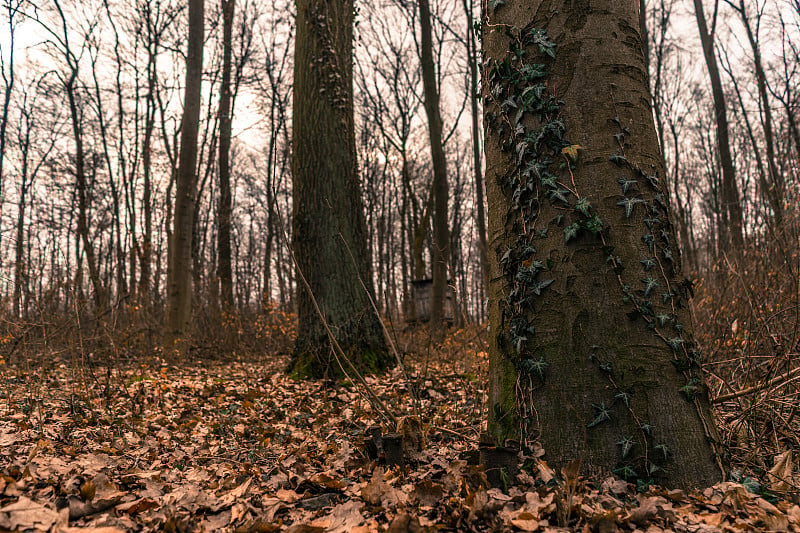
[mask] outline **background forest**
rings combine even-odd
[[[168,245],[173,226],[187,56],[187,3],[173,0],[99,1],[51,0],[43,3],[9,0],[2,7],[0,47],[3,87],[0,123],[0,366],[30,373],[37,365],[91,367],[160,357],[166,312]],[[642,0],[642,18],[656,127],[666,163],[671,215],[679,238],[684,274],[691,279],[696,336],[702,350],[711,400],[736,466],[756,478],[776,468],[776,458],[799,450],[800,245],[800,0]],[[431,0],[433,52],[448,175],[449,276],[454,297],[453,324],[443,344],[431,347],[426,329],[407,327],[415,317],[413,282],[432,277],[435,228],[434,175],[424,97],[418,3],[408,0],[356,2],[354,85],[357,155],[376,303],[403,355],[461,377],[485,372],[486,264],[480,43],[474,30],[482,7],[471,0]],[[292,87],[295,1],[239,0],[228,35],[222,14],[229,2],[206,2],[201,108],[191,231],[192,321],[190,355],[198,359],[268,359],[291,352],[296,326],[298,280],[288,244],[292,238]],[[231,52],[230,77],[224,75],[225,49]],[[221,246],[220,232],[230,234],[230,246]]]

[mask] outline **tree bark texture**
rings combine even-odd
[[[498,445],[511,438],[531,447],[538,441],[544,448],[546,461],[557,470],[578,458],[586,475],[601,475],[612,471],[629,480],[655,480],[674,487],[705,486],[721,478],[715,431],[691,333],[691,322],[686,304],[691,284],[681,280],[677,242],[669,220],[664,168],[653,121],[638,18],[639,0],[582,2],[517,0],[488,10],[484,26],[484,81],[490,264],[490,363],[489,430]]]
[[[297,0],[297,26],[295,42],[292,160],[293,190],[293,249],[300,272],[305,276],[326,320],[342,348],[356,366],[365,371],[381,371],[391,364],[379,320],[369,302],[373,295],[364,211],[358,180],[354,127],[352,60],[354,9],[353,0]],[[307,377],[342,374],[322,322],[306,289],[298,283],[298,330],[292,366],[297,375]],[[341,366],[348,371],[348,365],[342,361]]]
[[[188,346],[186,336],[189,332],[192,315],[192,238],[194,207],[197,183],[197,145],[201,100],[204,29],[204,0],[189,0],[189,30],[185,85],[184,112],[181,129],[181,143],[176,180],[176,191],[173,221],[173,231],[169,242],[167,284],[167,313],[164,343],[165,351],[171,352],[176,349],[183,355]]]
[[[447,291],[447,279],[450,250],[448,219],[448,182],[446,157],[444,152],[441,115],[433,54],[433,48],[430,5],[428,0],[419,0],[421,37],[420,42],[420,51],[425,107],[429,125],[429,138],[433,169],[433,197],[434,201],[433,220],[433,249],[432,272],[433,283],[432,290],[430,324],[432,339],[437,342],[442,341],[444,334],[444,308]]]

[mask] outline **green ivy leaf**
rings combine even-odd
[[[626,459],[636,442],[633,438],[629,436],[624,436],[621,440],[617,442],[617,445],[621,447],[622,451],[622,459]]]
[[[645,286],[644,289],[644,296],[649,297],[653,289],[660,286],[659,282],[655,279],[649,276],[648,278],[640,280]]]
[[[604,227],[603,221],[598,215],[594,215],[588,220],[584,222],[584,227],[594,235],[595,235],[603,231]]]
[[[575,206],[575,210],[583,215],[587,218],[591,216],[590,212],[591,208],[591,205],[587,198],[581,196]]]
[[[489,7],[494,10],[495,10],[504,5],[505,5],[505,1],[503,0],[489,0]]]
[[[631,187],[633,185],[637,183],[637,180],[632,180],[622,176],[617,179],[617,182],[621,185],[622,193],[627,194]]]
[[[555,281],[551,279],[552,280],[545,280],[533,283],[530,288],[532,292],[537,295],[541,295],[541,291],[551,285]]]
[[[626,465],[624,466],[613,470],[614,473],[626,480],[636,478],[639,476],[630,466]]]
[[[599,405],[593,404],[592,406],[595,410],[595,419],[587,425],[587,428],[591,428],[603,422],[611,420],[611,414],[609,410],[603,402]]]
[[[657,265],[657,264],[654,258],[645,258],[640,261],[640,262],[643,266],[645,271],[649,271]]]
[[[614,154],[609,157],[609,161],[620,167],[624,166],[628,163],[627,159],[624,155]]]
[[[572,239],[577,237],[580,230],[580,225],[577,223],[573,223],[565,228],[564,231],[565,244],[569,242]]]
[[[664,460],[668,460],[672,453],[671,449],[670,449],[666,443],[660,443],[655,445],[654,449],[661,455]]]
[[[551,202],[557,200],[565,204],[569,204],[567,197],[570,193],[568,190],[562,188],[557,188],[549,192],[549,198]]]
[[[652,174],[654,175],[645,175],[645,177],[652,188],[657,189],[659,188],[659,180],[657,174]]]
[[[533,45],[537,45],[540,52],[546,54],[555,60],[555,49],[556,45],[549,38],[545,30],[538,28],[534,28],[529,33],[527,37],[527,43]]]
[[[616,205],[625,207],[626,218],[630,218],[634,211],[635,206],[640,203],[644,203],[644,200],[640,198],[626,198],[618,201]]]

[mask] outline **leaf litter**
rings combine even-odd
[[[167,531],[295,532],[550,531],[613,532],[800,531],[800,507],[789,498],[768,500],[731,481],[687,493],[653,486],[642,492],[621,480],[560,479],[540,457],[526,457],[526,467],[504,487],[490,487],[482,467],[477,464],[477,444],[483,417],[486,352],[474,351],[472,364],[460,369],[451,362],[425,361],[408,367],[410,380],[400,371],[368,380],[369,386],[402,419],[415,421],[423,435],[405,443],[405,464],[393,466],[369,450],[370,434],[394,432],[351,383],[295,381],[284,373],[286,360],[278,357],[265,362],[214,362],[181,365],[145,364],[129,368],[34,369],[6,366],[0,375],[4,392],[0,393],[0,531],[94,532],[99,533]],[[776,489],[792,473],[791,456],[783,456],[772,472]],[[422,420],[413,418],[415,395]]]

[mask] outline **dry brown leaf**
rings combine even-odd
[[[59,513],[43,505],[22,496],[18,501],[0,509],[0,527],[11,531],[31,529],[38,531],[47,531],[57,523],[59,519]]]
[[[778,492],[784,492],[790,490],[793,477],[794,465],[792,459],[792,451],[788,450],[776,456],[774,460],[774,466],[768,471],[769,484],[770,490]]]
[[[361,498],[372,505],[387,507],[398,504],[398,498],[397,491],[384,480],[384,468],[379,466],[375,468],[369,482],[361,489]]]
[[[537,516],[527,511],[523,511],[518,514],[517,517],[510,520],[511,524],[523,531],[532,532],[539,530],[539,520]]]
[[[441,500],[444,494],[444,488],[441,484],[433,482],[430,479],[426,479],[415,485],[412,497],[416,499],[421,506],[433,506]]]
[[[69,527],[61,528],[61,533],[125,533],[125,530],[116,527],[106,526],[104,527]]]
[[[300,500],[300,495],[293,490],[283,489],[279,489],[276,493],[276,497],[283,502],[288,503],[293,503]]]

